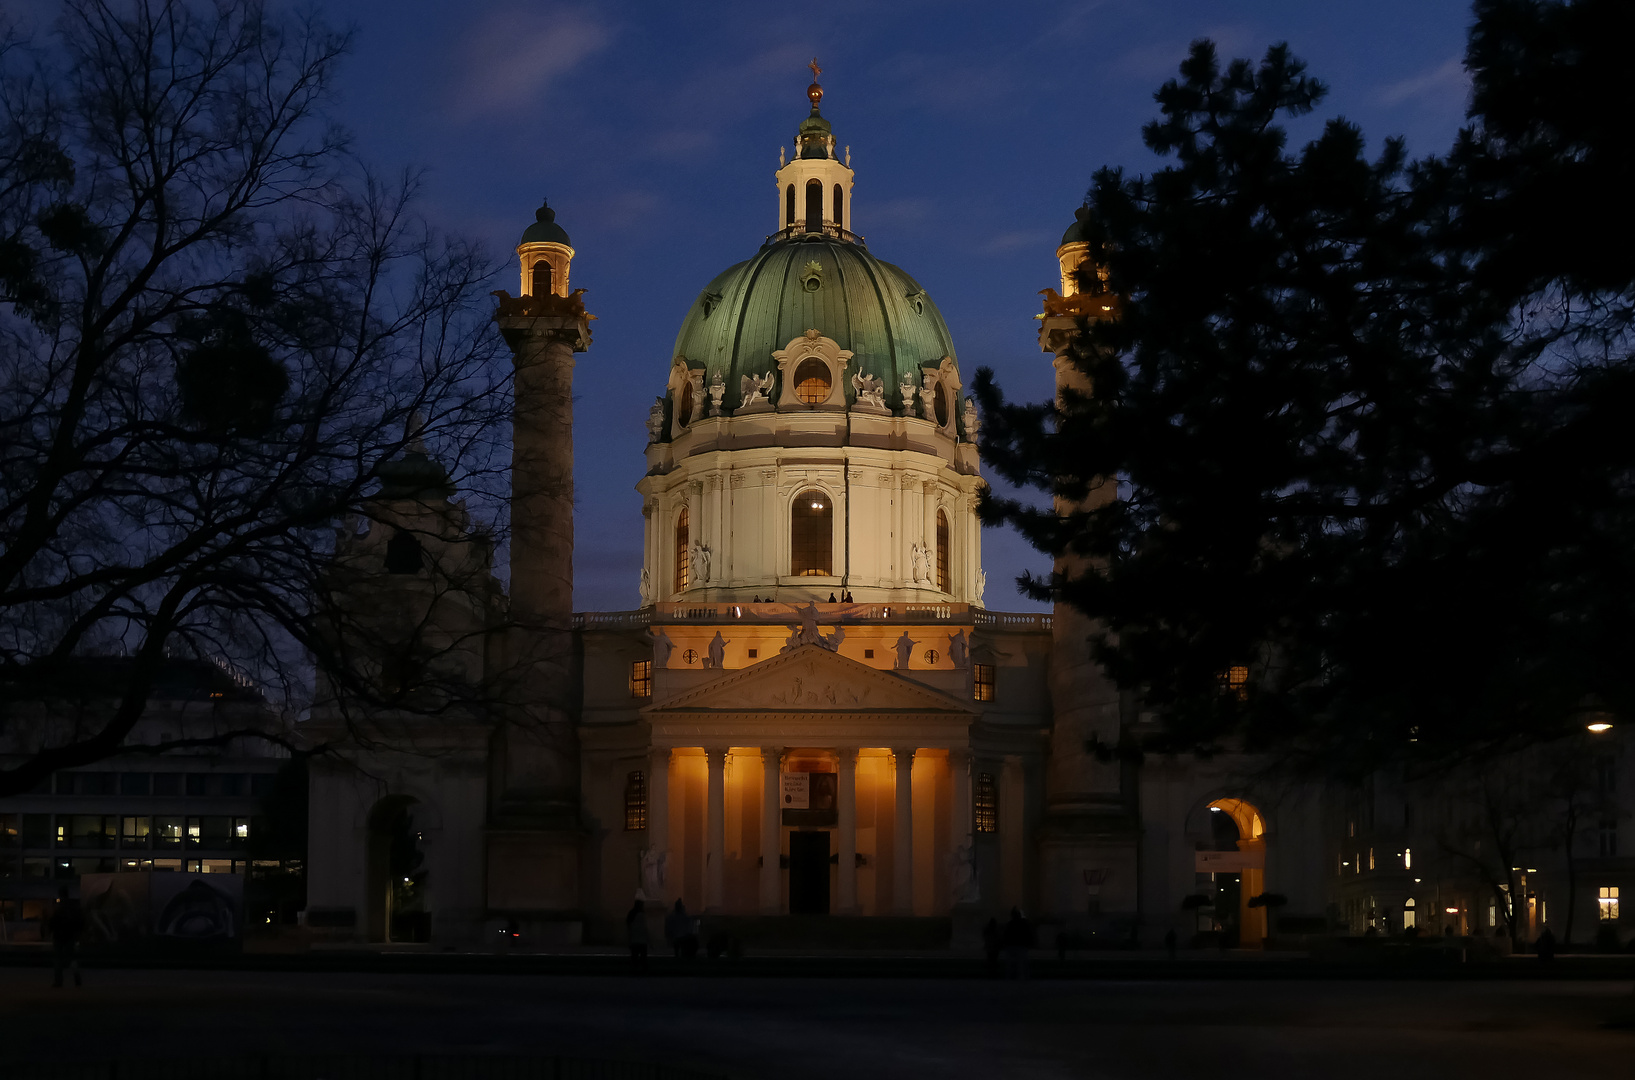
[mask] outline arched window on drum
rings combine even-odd
[[[938,509],[936,523],[936,581],[938,589],[944,592],[949,592],[950,542],[950,531],[949,522],[946,512]]]
[[[530,295],[534,297],[539,297],[550,295],[553,291],[553,266],[545,259],[540,259],[533,265]]]
[[[832,539],[833,508],[832,501],[826,493],[814,488],[798,494],[791,507],[791,575],[796,576],[832,576]]]
[[[690,577],[689,550],[689,519],[688,508],[684,506],[678,511],[674,537],[674,591],[680,593],[688,588]]]

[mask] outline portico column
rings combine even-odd
[[[838,804],[838,860],[837,903],[839,915],[858,914],[856,868],[856,801],[855,796],[857,752],[856,748],[841,748],[836,751],[838,759],[837,794]]]
[[[647,899],[663,904],[667,900],[666,863],[664,857],[669,848],[669,799],[668,784],[671,749],[667,747],[655,747],[650,750],[648,760],[647,850],[660,860],[656,868],[658,892]]]
[[[913,915],[913,881],[914,875],[912,797],[912,769],[915,747],[900,747],[892,749],[896,773],[895,798],[895,824],[893,840],[894,881],[893,900],[896,914]]]
[[[780,868],[781,838],[780,747],[763,747],[761,751],[764,775],[761,832],[760,909],[763,914],[774,915],[781,913],[781,875]]]
[[[705,885],[705,911],[718,911],[724,903],[724,861],[725,839],[724,816],[724,765],[727,752],[726,748],[706,748],[708,773],[707,792],[707,822]]]
[[[967,883],[966,874],[972,878],[976,875],[971,798],[971,755],[968,748],[954,747],[949,749],[948,756],[951,789],[950,794],[950,846],[953,857],[950,861],[950,894],[955,905],[962,903],[962,893]]]

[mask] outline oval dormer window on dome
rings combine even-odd
[[[795,378],[796,397],[804,404],[815,405],[824,402],[830,395],[832,384],[828,365],[818,358],[809,358],[801,363],[796,371]]]
[[[677,422],[679,426],[685,428],[689,424],[693,414],[694,400],[691,380],[683,384],[678,403]]]
[[[791,507],[791,575],[796,576],[831,576],[832,570],[833,528],[833,504],[828,495],[820,490],[810,489],[796,495]]]

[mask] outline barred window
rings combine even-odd
[[[975,831],[979,833],[997,833],[998,809],[998,794],[994,774],[984,772],[977,774],[973,802]]]
[[[814,489],[804,491],[797,495],[791,506],[791,572],[793,576],[829,576],[832,572],[832,502],[824,492]]]
[[[682,506],[677,513],[674,548],[674,592],[682,592],[688,588],[690,575],[689,554],[689,522],[688,507]]]
[[[631,666],[630,685],[630,690],[632,698],[647,698],[652,696],[652,660],[643,660],[633,662]]]
[[[973,698],[978,701],[994,701],[995,683],[994,665],[989,664],[975,663],[973,667]]]
[[[644,830],[647,826],[647,791],[645,773],[641,770],[636,770],[627,774],[625,790],[625,830],[630,831]]]

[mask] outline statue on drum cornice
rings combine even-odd
[[[917,541],[911,546],[913,583],[917,585],[931,585],[930,570],[930,552],[928,546],[922,541]]]
[[[986,582],[986,577],[985,570],[979,567],[976,573],[975,588],[975,592],[976,598],[979,603],[982,601],[985,590]]]
[[[710,401],[709,414],[712,418],[722,416],[721,404],[725,394],[726,388],[723,377],[718,371],[713,377],[708,392]]]
[[[691,583],[706,584],[710,581],[711,567],[711,549],[701,541],[693,541],[689,550],[689,559],[691,574]]]
[[[770,371],[760,376],[746,374],[741,377],[741,397],[740,410],[753,407],[770,407],[769,396],[772,390],[774,378]]]
[[[903,371],[899,390],[904,416],[911,417],[916,415],[916,395],[913,377],[911,371]]]
[[[650,407],[646,423],[650,438],[650,442],[658,442],[662,434],[664,425],[664,397],[657,397],[654,404]]]
[[[886,413],[887,409],[884,403],[885,388],[882,380],[877,376],[858,372],[853,375],[851,381],[855,394],[855,408],[862,411]]]
[[[640,582],[640,596],[641,602],[644,607],[652,603],[654,599],[651,582],[651,576],[648,568],[641,569]]]
[[[973,443],[977,442],[980,429],[980,420],[974,399],[968,396],[965,400],[963,419],[965,436],[967,441]]]

